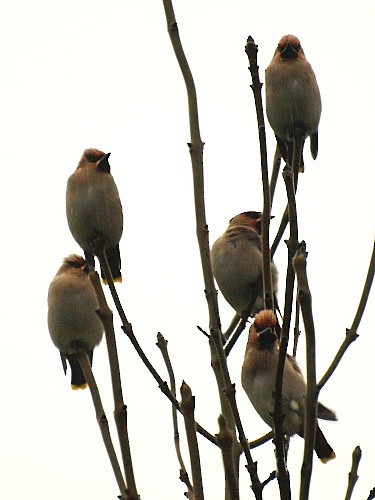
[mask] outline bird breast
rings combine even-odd
[[[88,278],[79,279],[75,276],[57,275],[51,283],[48,294],[48,325],[52,340],[56,347],[62,352],[66,354],[72,354],[76,350],[70,346],[79,342],[91,349],[100,343],[102,337],[103,329],[101,322],[95,311],[98,307],[95,292]]]
[[[317,132],[321,113],[321,100],[319,90],[314,73],[310,65],[307,61],[296,60],[296,64],[280,64],[276,67],[271,64],[266,71],[266,108],[267,116],[271,126],[278,137],[284,140],[293,141],[293,125],[298,124],[303,125],[305,129],[305,137],[310,136],[312,133]]]
[[[119,243],[122,233],[123,225],[123,220],[122,209],[118,191],[115,183],[111,175],[96,171],[91,171],[87,169],[79,169],[68,179],[67,196],[67,217],[69,227],[74,238],[81,247],[87,251],[91,251],[90,240],[95,236],[100,236],[104,239],[105,245],[108,249],[115,246]]]

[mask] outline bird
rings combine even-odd
[[[213,275],[224,298],[238,314],[242,317],[252,304],[250,315],[253,316],[264,308],[262,266],[261,212],[253,211],[247,211],[237,215],[230,220],[228,228],[213,244],[210,252]],[[278,272],[275,264],[271,261],[271,276],[274,294],[277,293]]]
[[[299,39],[295,35],[288,34],[281,38],[270,63],[265,72],[266,113],[270,124],[275,134],[282,156],[286,162],[292,165],[293,149],[293,143],[295,135],[295,127],[299,128],[302,135],[300,147],[301,156],[298,160],[300,172],[304,171],[302,151],[305,139],[310,136],[310,149],[312,157],[316,159],[318,152],[318,129],[322,108],[320,92],[314,71],[306,58]]]
[[[83,250],[89,267],[94,267],[94,253],[93,244],[99,240],[104,247],[111,272],[114,281],[121,282],[122,278],[121,271],[121,261],[119,245],[123,229],[123,215],[121,202],[118,190],[110,170],[109,159],[110,153],[106,154],[97,149],[86,149],[83,154],[74,173],[68,179],[66,191],[66,213],[69,228],[73,237]],[[108,282],[102,267],[101,274],[103,281]]]
[[[71,389],[84,389],[87,384],[76,355],[81,349],[85,349],[92,365],[93,350],[101,341],[103,334],[103,327],[100,319],[96,312],[98,304],[94,288],[89,278],[85,258],[71,253],[64,260],[50,284],[48,292],[48,314],[47,318],[49,332],[53,343],[59,349],[65,374],[67,370],[67,360],[71,369]]]
[[[279,353],[277,336],[275,332],[276,318],[272,310],[263,310],[256,315],[250,329],[242,368],[241,379],[242,385],[251,403],[259,415],[269,426],[273,428],[274,394]],[[283,429],[286,435],[290,436],[297,434],[303,437],[304,433],[304,413],[306,389],[306,384],[302,373],[296,361],[287,356],[284,367],[282,397]],[[335,457],[335,453],[317,424],[314,450],[324,464]],[[318,418],[333,421],[337,420],[336,414],[318,401],[317,414]]]

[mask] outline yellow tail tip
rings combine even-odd
[[[72,384],[71,386],[72,390],[82,390],[86,389],[86,388],[88,384],[86,383],[79,385]]]
[[[114,278],[113,281],[115,283],[122,283],[122,277],[117,277],[119,278]],[[104,285],[108,285],[108,280],[107,280],[103,278],[101,280]]]
[[[321,462],[325,464],[329,462],[331,460],[336,458],[336,456],[334,452],[332,452],[329,457],[320,458]]]

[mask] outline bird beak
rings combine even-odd
[[[277,340],[277,336],[275,333],[273,328],[269,327],[268,327],[263,330],[259,332],[258,333],[258,339],[260,347],[261,347],[265,348],[273,345]]]
[[[281,52],[281,57],[285,59],[293,59],[298,57],[298,54],[294,47],[288,42],[285,47]]]
[[[110,166],[108,160],[108,159],[111,154],[112,153],[107,153],[102,156],[98,162],[97,167],[100,171],[108,173],[110,172]]]

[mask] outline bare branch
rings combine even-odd
[[[235,384],[229,384],[229,373],[226,378],[225,390],[225,394],[227,395],[233,414],[234,419],[238,430],[239,440],[244,451],[247,462],[247,469],[249,472],[252,482],[252,487],[256,500],[262,500],[262,487],[258,476],[257,469],[257,465],[252,459],[249,446],[245,436],[236,402],[235,393]]]
[[[358,470],[360,459],[361,461],[362,452],[359,446],[357,446],[354,450],[352,454],[352,463],[351,470],[348,475],[348,486],[347,491],[345,496],[345,500],[349,500],[351,499],[354,488],[359,476],[358,475]]]
[[[188,489],[192,494],[193,488],[190,481],[183,459],[181,451],[178,427],[177,410],[172,404],[172,416],[175,448],[177,457],[180,467],[180,478],[182,482],[184,482]],[[168,342],[161,333],[157,333],[157,344],[162,354],[168,373],[170,381],[170,388],[173,395],[176,396],[176,389],[175,378],[173,368],[170,359],[167,346]]]
[[[233,333],[236,329],[241,319],[240,315],[237,313],[235,313],[235,314],[229,325],[227,329],[223,334],[224,343],[229,340]]]
[[[262,486],[263,488],[273,480],[276,478],[276,471],[272,471],[269,476],[264,482],[263,480]]]
[[[170,391],[166,382],[162,380],[162,379],[151,363],[148,359],[137,340],[134,334],[131,323],[128,321],[122,306],[115,287],[113,281],[108,281],[109,288],[116,307],[122,322],[122,329],[129,339],[136,351],[148,370],[157,382],[160,389],[177,409],[181,411],[180,406],[177,400]],[[105,253],[97,249],[96,251],[101,265],[105,273],[109,276],[110,270]],[[213,436],[201,426],[197,422],[197,431],[203,436],[217,446],[216,438]]]
[[[198,107],[196,91],[194,80],[182,46],[171,0],[163,0],[169,34],[173,48],[185,82],[188,100],[189,118],[191,141],[189,144],[193,173],[194,192],[196,223],[196,229],[202,265],[206,296],[209,310],[210,320],[210,331],[219,332],[221,337],[219,312],[217,302],[217,292],[214,283],[210,259],[210,254],[208,234],[208,229],[205,212],[204,191],[203,160],[203,150],[204,144],[201,139],[198,115]]]
[[[292,166],[294,174],[294,192],[297,192],[299,168],[301,164],[303,143],[302,139],[301,134],[303,134],[302,130],[295,126],[294,131],[294,140],[293,155]],[[271,247],[271,257],[272,259],[279,244],[280,243],[289,220],[289,210],[288,205],[283,214],[277,234]],[[276,149],[275,158],[276,162],[276,155],[278,151]]]
[[[77,359],[81,367],[90,390],[96,414],[96,418],[101,432],[104,444],[108,454],[115,477],[123,499],[129,499],[129,492],[126,487],[117,457],[115,451],[110,434],[108,423],[101,400],[99,391],[93,374],[88,356],[86,351],[83,349],[77,353]]]
[[[195,399],[189,386],[184,381],[180,389],[182,398],[181,403],[181,408],[184,419],[187,439],[190,457],[193,484],[194,500],[202,500],[204,499],[199,450],[197,440],[194,415],[195,405]]]
[[[300,335],[299,321],[300,313],[300,306],[298,300],[296,300],[295,315],[294,337],[293,350],[293,357],[295,357],[297,353],[298,342]]]
[[[243,311],[236,329],[231,337],[227,341],[224,347],[224,351],[226,356],[227,357],[234,346],[240,335],[245,328],[257,297],[260,290],[260,289],[254,289],[250,300],[245,310]]]
[[[304,437],[305,441],[303,462],[301,470],[300,500],[307,500],[309,496],[309,491],[311,479],[313,463],[313,455],[315,440],[317,421],[317,400],[316,377],[315,333],[315,330],[312,311],[311,293],[309,287],[306,270],[306,264],[307,254],[305,242],[301,242],[293,259],[293,266],[297,277],[298,291],[297,297],[301,308],[303,318],[306,337],[307,386],[306,390],[305,405]]]
[[[353,341],[354,342],[358,337],[357,330],[361,321],[363,313],[365,309],[373,281],[375,269],[375,244],[374,244],[367,275],[358,308],[354,319],[351,328],[346,330],[346,336],[335,357],[330,366],[318,384],[317,388],[319,392],[327,382],[337,367],[346,351]]]
[[[228,493],[228,497],[232,500],[239,500],[239,496],[238,481],[237,474],[234,468],[232,457],[233,437],[232,433],[228,429],[224,417],[221,415],[218,420],[219,426],[219,432],[216,436],[219,445],[221,449],[222,455],[225,474],[226,488]]]
[[[281,164],[281,155],[280,150],[278,145],[277,144],[275,151],[273,163],[273,168],[271,176],[270,185],[271,207],[273,202],[274,197],[278,178]]]
[[[249,443],[250,450],[260,446],[273,439],[274,434],[273,431],[271,431],[257,439],[250,442]]]
[[[273,243],[271,247],[271,258],[273,258],[278,246],[281,241],[286,228],[289,220],[288,215],[288,207],[286,207],[283,214],[278,231],[276,235]]]
[[[294,284],[295,279],[292,261],[298,242],[298,231],[293,172],[290,166],[286,165],[283,171],[283,176],[287,191],[290,226],[290,236],[287,243],[288,249],[288,263],[286,280],[285,301],[278,362],[275,389],[275,408],[274,415],[276,458],[280,493],[282,499],[290,499],[291,495],[290,489],[289,474],[286,463],[283,425],[282,402],[282,392],[284,368],[287,351],[292,311]]]
[[[273,301],[274,297],[271,274],[271,260],[269,240],[269,230],[271,203],[271,199],[268,175],[267,146],[266,141],[264,117],[261,91],[262,85],[259,79],[259,68],[257,64],[257,56],[258,48],[251,36],[249,36],[245,48],[249,62],[249,68],[252,79],[252,83],[251,87],[253,91],[258,124],[258,131],[260,148],[261,166],[263,193],[263,207],[261,223],[262,243],[262,266],[263,288],[265,308],[274,310],[274,305]]]
[[[95,290],[98,301],[99,309],[97,313],[101,320],[104,328],[110,368],[114,402],[114,417],[117,429],[124,469],[129,491],[133,499],[139,499],[136,486],[129,441],[127,422],[127,409],[124,403],[121,383],[120,370],[114,329],[113,324],[113,316],[112,312],[109,308],[98,275],[95,271],[91,271],[89,275],[90,280]],[[104,265],[103,269],[108,283],[113,282],[109,266]]]
[[[242,332],[246,327],[248,319],[247,317],[242,317],[239,322],[236,329],[231,337],[230,337],[225,345],[224,350],[226,356],[228,356],[240,336]],[[256,294],[254,294],[254,299],[256,298]]]
[[[188,97],[189,117],[191,141],[189,145],[193,172],[194,193],[196,222],[196,230],[200,253],[207,303],[209,312],[210,334],[214,347],[211,352],[216,351],[219,362],[217,366],[222,373],[216,376],[218,382],[222,378],[225,384],[225,388],[227,395],[231,390],[232,386],[226,361],[226,357],[223,349],[221,327],[217,299],[217,293],[214,283],[210,259],[210,252],[208,234],[208,229],[205,212],[203,164],[203,143],[200,136],[197,99],[194,81],[182,46],[171,0],[163,0],[169,34],[174,51],[185,82]],[[243,430],[234,396],[230,398],[230,405],[233,415],[228,411],[226,405],[222,406],[222,413],[234,437],[235,437],[235,429],[230,422],[234,419],[239,434],[239,438],[247,459],[254,489],[260,493],[257,498],[261,498],[260,483],[254,466]],[[237,452],[233,448],[233,461]],[[218,386],[219,394],[224,388]]]

